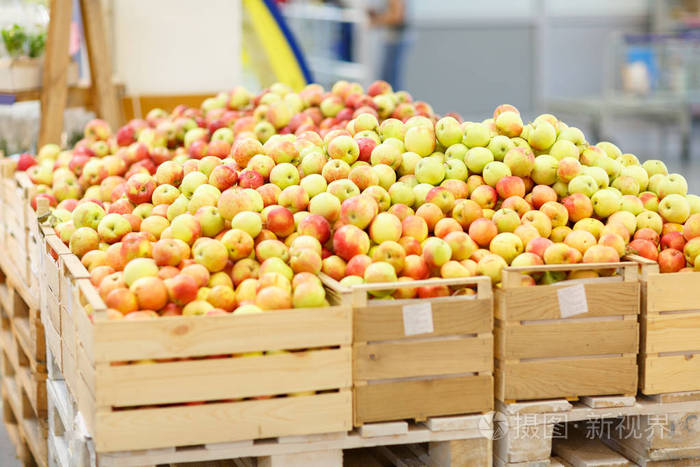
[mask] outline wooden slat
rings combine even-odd
[[[638,322],[629,320],[568,322],[564,321],[549,324],[509,325],[495,327],[496,344],[496,356],[503,359],[551,358],[558,357],[637,353],[638,345]]]
[[[111,56],[106,39],[104,17],[100,0],[80,0],[83,21],[82,21],[86,39],[88,56],[90,64],[91,80],[96,103],[96,109],[98,116],[108,122],[114,132],[123,124],[123,115],[116,88],[112,80],[112,67]]]
[[[557,290],[560,288],[554,285],[544,286],[524,287],[497,291],[495,314],[496,318],[506,321],[561,319]],[[603,316],[635,315],[639,313],[640,296],[638,283],[628,282],[605,282],[601,283],[584,283],[589,313],[575,315],[576,318]]]
[[[430,300],[433,318],[434,333],[422,334],[421,337],[454,335],[490,332],[493,326],[492,309],[492,303],[490,299],[475,299],[455,297],[450,297],[446,299],[438,299]],[[404,329],[403,316],[403,305],[394,305],[390,304],[355,308],[354,321],[354,342],[400,339],[406,338]]]
[[[294,393],[303,391],[347,388],[351,387],[351,351],[349,346],[345,348],[254,357],[246,357],[121,366],[108,366],[98,369],[96,395],[98,405],[129,406],[211,400],[215,400]]]
[[[671,392],[676,392],[695,391],[700,390],[700,355],[689,357],[683,355],[665,356],[655,356],[643,355],[642,358],[640,371],[641,375],[640,390],[645,394],[657,394]]]
[[[694,273],[672,273],[670,274],[655,274],[648,276],[647,287],[647,312],[651,313],[656,312],[691,310],[700,310],[700,274]]]
[[[351,340],[351,310],[347,307],[330,307],[328,308],[273,311],[259,314],[200,317],[176,317],[142,321],[102,321],[93,324],[94,337],[93,348],[95,362],[102,362],[216,355],[264,350],[299,349],[349,344]]]
[[[422,341],[407,341],[395,343],[355,344],[353,348],[354,376],[355,381],[365,380],[468,373],[473,372],[491,372],[493,368],[493,337],[489,335],[482,337],[475,337]]]
[[[355,387],[355,424],[359,424],[380,421],[400,420],[409,418],[422,419],[432,416],[486,412],[493,409],[493,378],[489,376],[469,376],[462,377],[370,384]]]
[[[496,397],[501,400],[525,400],[593,395],[631,394],[636,392],[637,382],[637,366],[635,356],[580,358],[518,362],[496,361]]]
[[[691,351],[700,351],[700,312],[688,313],[657,315],[650,315],[646,316],[646,334],[645,345],[642,351],[648,353],[674,352]],[[698,301],[696,306],[700,307],[700,301]]]
[[[200,405],[194,406],[101,412],[97,414],[96,447],[99,452],[146,449],[274,437],[282,435],[296,435],[328,432],[347,431],[351,426],[351,391],[342,392],[299,397],[276,398],[265,400]]]
[[[51,17],[49,22],[46,43],[42,76],[41,119],[38,142],[40,147],[48,143],[60,143],[63,129],[64,113],[67,95],[67,71],[69,63],[69,48],[70,28],[72,17],[72,0],[51,0],[49,5]]]

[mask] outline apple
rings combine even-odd
[[[508,265],[504,259],[500,256],[495,254],[487,254],[477,262],[477,273],[480,275],[484,275],[490,278],[493,283],[497,283],[501,281],[501,275],[503,268],[507,267]]]
[[[125,265],[124,270],[124,280],[127,286],[131,286],[137,279],[144,277],[158,277],[158,267],[153,259],[149,258],[134,258]]]
[[[598,217],[607,217],[621,209],[622,201],[622,196],[617,192],[609,188],[605,188],[596,192],[591,198],[594,211]]]
[[[439,184],[445,178],[446,170],[442,161],[439,157],[432,156],[421,159],[415,167],[415,175],[419,183],[426,183],[434,186]]]
[[[344,260],[338,256],[332,255],[327,257],[322,260],[322,272],[326,274],[332,278],[339,281],[347,275],[346,268],[346,264]]]
[[[672,231],[662,234],[660,241],[660,245],[662,250],[669,248],[673,248],[682,252],[687,241],[683,233],[676,231]]]
[[[98,248],[100,239],[98,233],[93,229],[89,227],[80,227],[75,229],[70,236],[69,247],[72,253],[81,258],[90,251]]]
[[[656,262],[658,255],[658,250],[656,245],[652,241],[644,239],[636,239],[629,243],[628,247],[629,251]]]
[[[114,243],[121,240],[122,237],[131,231],[131,225],[128,220],[123,217],[119,214],[112,213],[104,216],[100,221],[97,228],[97,233],[99,234],[100,240],[109,243]]]
[[[72,212],[72,219],[74,226],[78,229],[83,227],[87,227],[96,231],[101,220],[105,215],[104,209],[99,205],[93,202],[88,201],[78,205]]]
[[[662,200],[667,196],[673,194],[684,196],[687,194],[688,187],[687,182],[683,176],[679,174],[670,174],[662,179],[658,187],[657,193]]]
[[[684,268],[686,264],[686,258],[682,252],[673,248],[668,248],[661,251],[658,256],[659,269],[661,273],[670,273],[677,272]]]
[[[398,281],[394,267],[389,263],[380,261],[370,264],[365,270],[363,278],[366,283],[389,283]],[[381,297],[389,295],[393,293],[393,289],[389,289],[385,290],[370,290],[369,293],[377,297]]]
[[[663,220],[660,215],[655,212],[651,211],[644,211],[637,216],[637,228],[640,229],[647,227],[652,229],[660,234],[662,232],[663,224]]]
[[[190,245],[192,245],[197,238],[201,235],[202,228],[197,218],[192,215],[187,213],[183,213],[174,218],[171,223],[170,227],[173,237],[181,240]]]
[[[662,198],[658,206],[658,213],[668,222],[683,224],[687,220],[690,215],[690,207],[688,202],[684,195],[673,193],[662,197]]]
[[[489,249],[491,252],[500,256],[509,264],[511,263],[514,258],[523,252],[524,247],[520,238],[515,234],[508,232],[504,232],[496,235],[491,241],[489,245]]]
[[[580,261],[582,257],[580,252],[564,243],[554,243],[545,249],[543,256],[545,264],[574,264]]]
[[[354,256],[360,254],[367,254],[370,246],[370,240],[367,234],[362,230],[356,226],[351,224],[346,224],[336,230],[333,236],[333,251],[344,260],[348,261]]]

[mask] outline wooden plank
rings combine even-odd
[[[60,143],[63,129],[64,112],[67,95],[67,73],[69,62],[69,48],[70,28],[72,17],[72,0],[51,0],[49,4],[50,18],[47,34],[42,75],[41,113],[41,121],[39,131],[38,146],[40,147],[48,143]]]
[[[469,376],[463,377],[417,380],[369,384],[354,387],[356,425],[369,422],[399,420],[411,418],[423,420],[433,416],[463,414],[490,411],[493,407],[492,387],[494,379],[490,376]]]
[[[647,282],[647,312],[656,312],[690,310],[696,310],[700,309],[700,274],[692,273],[672,273],[668,274],[654,274],[649,276]]]
[[[122,124],[124,119],[116,88],[112,80],[112,65],[111,56],[105,35],[104,16],[100,0],[80,0],[85,35],[92,83],[96,106],[96,112],[98,116],[108,122],[115,133]]]
[[[646,315],[646,333],[645,346],[641,351],[649,353],[695,351],[700,354],[700,312],[692,313],[667,314],[663,315]],[[700,299],[696,304],[700,308]]]
[[[495,302],[496,304],[495,313],[496,319],[507,321],[544,320],[561,318],[557,291],[560,287],[553,285],[546,286],[524,287],[514,289],[502,290],[497,290]],[[611,316],[634,315],[638,314],[640,300],[638,283],[628,282],[588,283],[584,284],[587,299],[588,313],[576,315],[576,319],[597,316]]]
[[[438,442],[433,442],[429,443],[430,467],[457,467],[461,466],[490,467],[492,462],[493,450],[492,448],[493,444],[490,439],[482,438],[475,438],[475,439]]]
[[[339,449],[334,450],[316,451],[309,452],[286,454],[271,456],[265,456],[258,459],[258,467],[342,467],[343,463],[343,452]]]
[[[183,407],[172,407],[103,412],[97,413],[96,446],[98,452],[145,449],[274,437],[288,435],[346,431],[351,428],[351,397],[350,390],[311,396],[278,398],[240,402],[211,404]]]
[[[637,322],[631,320],[599,321],[587,321],[569,322],[564,320],[560,322],[524,325],[503,323],[504,325],[496,326],[494,333],[496,337],[496,356],[503,359],[519,359],[597,355],[631,353],[637,353],[639,335]]]
[[[690,356],[681,355],[665,356],[656,356],[644,355],[640,363],[641,367],[642,381],[640,389],[645,394],[656,394],[672,392],[697,391],[700,390],[700,380],[698,376],[700,373],[700,355]]]
[[[302,349],[349,344],[351,340],[351,311],[348,306],[274,311],[259,314],[200,317],[172,317],[141,321],[108,321],[96,322],[93,326],[94,334],[93,350],[95,362],[103,362],[200,356],[282,349]]]
[[[592,397],[582,397],[581,402],[592,408],[610,408],[629,407],[634,405],[636,401],[636,396],[594,396]]]
[[[661,404],[674,403],[679,402],[700,401],[700,391],[687,391],[685,392],[678,392],[666,393],[655,395],[649,396],[649,399]]]
[[[477,334],[491,331],[493,324],[491,299],[482,299],[449,297],[444,300],[438,299],[430,300],[433,318],[434,333],[422,334],[421,337],[441,336],[465,334]],[[354,315],[354,338],[355,342],[401,339],[413,337],[405,335],[403,319],[403,305],[395,305],[390,303],[383,305],[372,304],[372,306],[355,308]]]
[[[569,463],[574,467],[627,467],[632,465],[626,458],[609,448],[599,439],[588,439],[583,432],[575,429],[569,430],[565,438],[557,438],[553,439],[552,452]]]
[[[372,423],[362,425],[359,430],[360,435],[364,438],[399,435],[408,433],[408,423],[404,421],[398,421],[396,422]]]
[[[597,395],[631,394],[636,392],[637,382],[637,368],[635,355],[616,357],[576,358],[568,359],[527,361],[521,362],[498,361],[496,372],[496,397],[502,400],[518,400],[541,399],[576,396]]]
[[[448,339],[409,341],[369,344],[360,343],[353,346],[354,381],[379,379],[456,374],[474,372],[491,372],[493,368],[493,336]]]
[[[251,357],[224,358],[139,365],[107,366],[97,369],[96,390],[97,404],[108,406],[129,406],[211,400],[222,400],[236,398],[285,394],[307,391],[347,388],[351,387],[351,351],[349,347],[337,349]]]

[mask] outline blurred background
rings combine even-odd
[[[279,12],[295,41],[314,80],[328,86],[341,78],[366,84],[381,78],[431,104],[438,113],[457,112],[466,119],[481,120],[490,116],[497,104],[514,104],[528,120],[546,111],[583,130],[589,141],[609,140],[641,158],[665,159],[671,171],[685,171],[692,189],[700,191],[700,133],[693,131],[693,119],[700,111],[700,0],[446,0],[434,1],[412,0],[278,0]],[[205,0],[194,5],[188,0],[103,0],[105,25],[126,118],[142,115],[154,106],[168,107],[174,101],[163,96],[179,96],[181,102],[191,103],[240,83],[255,91],[274,81],[274,69],[260,59],[260,25],[255,22],[251,1]],[[40,59],[48,20],[48,1],[0,0],[0,28],[3,32],[0,63],[26,56]],[[10,153],[30,149],[36,139],[37,102],[18,102],[8,93],[0,93],[0,150]],[[89,79],[78,8],[74,8],[70,47],[76,83]],[[89,112],[72,108],[66,116],[66,138],[89,118]]]

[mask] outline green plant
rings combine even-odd
[[[34,58],[40,57],[43,53],[45,48],[46,40],[46,31],[42,31],[28,36],[28,45],[29,51],[28,53],[29,57]]]
[[[40,57],[44,52],[46,40],[46,31],[42,30],[35,33],[30,33],[26,32],[25,28],[17,24],[2,30],[2,38],[8,53],[11,57],[16,58],[23,55],[27,55],[32,58]]]
[[[2,38],[6,49],[9,55],[15,58],[23,54],[27,40],[27,35],[25,30],[22,26],[15,24],[12,26],[2,30]]]

